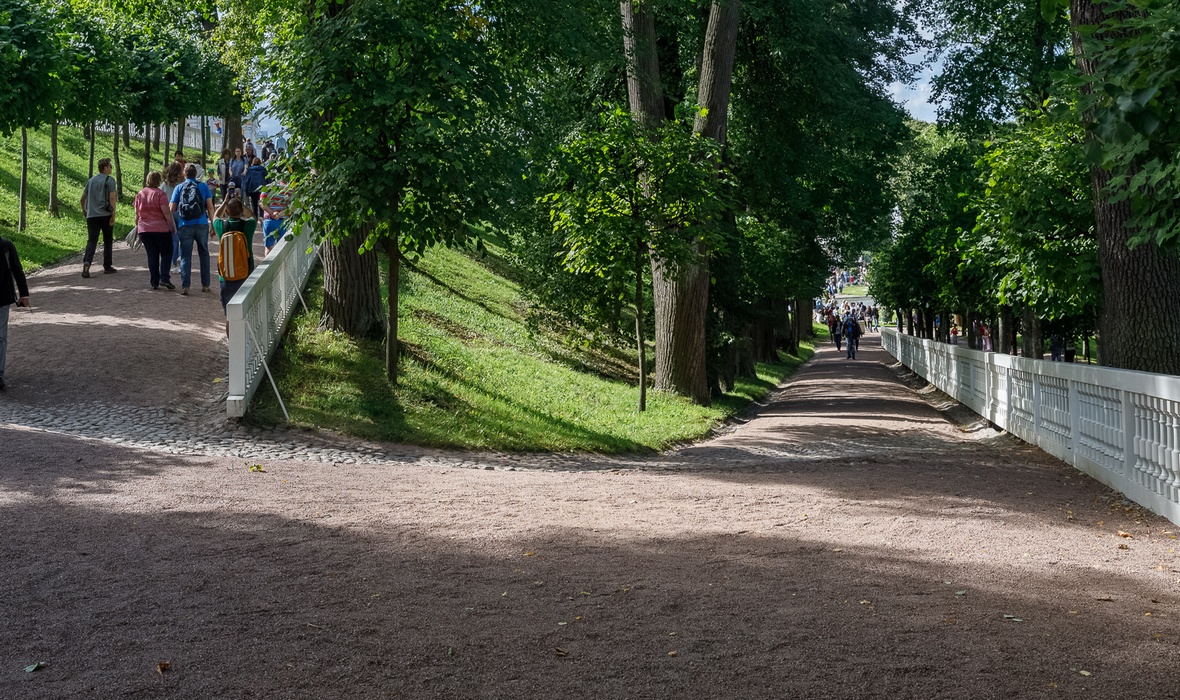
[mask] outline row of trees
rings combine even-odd
[[[774,359],[810,331],[810,302],[834,260],[853,256],[888,237],[893,205],[888,178],[906,135],[902,112],[888,99],[887,84],[912,72],[903,59],[920,40],[907,10],[891,0],[847,2],[800,0],[643,0],[480,0],[357,0],[290,3],[283,0],[250,0],[227,8],[221,27],[236,66],[255,67],[271,79],[273,108],[302,150],[292,166],[297,211],[326,238],[324,326],[358,335],[387,335],[387,371],[397,378],[397,280],[402,261],[437,245],[478,245],[488,231],[503,239],[543,313],[637,343],[643,376],[645,343],[655,338],[655,387],[706,403],[758,360]],[[384,250],[391,284],[382,304],[375,250]],[[274,39],[261,43],[240,38],[259,31]]]
[[[1043,337],[1051,333],[1082,342],[1097,333],[1100,363],[1123,368],[1180,375],[1180,315],[1173,309],[1180,290],[1180,221],[1177,200],[1180,135],[1172,117],[1180,103],[1173,36],[1180,27],[1180,7],[1155,0],[1104,1],[973,0],[924,8],[939,31],[946,69],[934,85],[943,106],[939,126],[916,125],[896,180],[900,220],[896,238],[875,257],[871,275],[874,297],[918,322],[910,331],[932,337],[934,316],[956,314],[991,324],[997,351],[1019,352],[1035,358],[1043,354]]]
[[[27,130],[49,125],[51,130],[49,209],[56,216],[58,172],[57,137],[59,124],[65,122],[86,126],[90,139],[92,172],[97,123],[117,125],[112,145],[118,163],[120,128],[126,140],[128,122],[142,125],[145,138],[144,177],[151,161],[150,126],[179,122],[181,139],[188,114],[223,114],[241,111],[233,74],[207,39],[208,32],[197,12],[182,12],[166,16],[142,15],[131,8],[109,2],[55,2],[47,0],[0,0],[0,20],[7,26],[0,34],[0,61],[6,80],[0,83],[0,134],[9,135],[19,129],[22,135],[19,230],[25,229],[28,157]],[[119,187],[122,191],[122,173],[118,172]]]

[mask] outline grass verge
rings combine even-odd
[[[399,386],[391,387],[384,377],[382,344],[317,330],[322,294],[321,279],[313,278],[308,299],[312,311],[297,316],[273,366],[293,423],[324,428],[369,439],[435,446],[531,451],[627,452],[663,449],[676,442],[697,439],[768,392],[812,355],[811,345],[777,363],[759,364],[756,377],[738,379],[734,391],[701,408],[680,397],[650,392],[647,412],[637,413],[638,388],[633,350],[588,342],[573,343],[557,332],[528,324],[528,309],[515,282],[499,274],[507,266],[494,255],[481,261],[463,252],[439,249],[403,272],[399,320],[402,348]],[[281,412],[270,388],[264,385],[257,394],[251,420],[265,424],[280,421]]]
[[[81,193],[89,174],[89,145],[80,128],[62,125],[58,131],[59,175],[58,184],[59,216],[53,217],[48,210],[51,140],[48,128],[29,131],[29,163],[27,205],[27,228],[21,233],[16,232],[19,210],[20,154],[21,137],[19,131],[8,137],[0,137],[0,234],[15,243],[26,272],[37,270],[83,250],[87,237],[85,217],[78,207]],[[143,172],[143,142],[133,139],[129,150],[120,143],[120,158],[124,183],[124,196],[116,210],[115,237],[122,239],[135,223],[131,203],[140,186]],[[113,137],[100,134],[96,142],[95,161],[113,155]],[[152,169],[160,170],[162,154],[152,151]]]

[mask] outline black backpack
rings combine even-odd
[[[178,200],[178,212],[183,220],[190,221],[200,219],[205,212],[206,207],[201,195],[199,184],[188,180],[182,187]]]

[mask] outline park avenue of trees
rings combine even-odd
[[[0,125],[4,133],[67,123],[159,125],[195,114],[223,114],[229,125],[265,98],[291,138],[292,156],[284,163],[297,217],[326,239],[323,326],[359,337],[387,337],[387,374],[397,381],[398,271],[434,246],[480,246],[491,236],[502,242],[536,304],[572,323],[639,348],[640,376],[647,376],[646,346],[654,339],[654,388],[708,403],[740,374],[810,334],[812,301],[832,267],[872,252],[871,291],[878,303],[919,319],[909,332],[932,336],[934,315],[958,314],[996,324],[996,350],[1011,351],[1018,333],[1031,356],[1047,333],[1096,338],[1100,362],[1115,367],[1180,374],[1180,316],[1172,306],[1180,287],[1180,131],[1175,43],[1180,7],[1160,0],[851,0],[600,0],[251,0],[175,5],[124,0],[0,0],[0,61],[5,73]],[[918,68],[905,59],[923,53],[946,67],[934,86],[941,109],[938,125],[915,123],[890,99],[888,85],[912,80]]]

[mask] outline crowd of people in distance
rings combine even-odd
[[[219,240],[224,231],[243,231],[252,248],[257,219],[263,220],[265,254],[269,255],[285,232],[289,194],[285,184],[270,175],[281,152],[268,140],[260,156],[255,154],[255,146],[248,138],[242,149],[224,149],[214,167],[206,171],[199,164],[187,162],[183,151],[178,150],[172,163],[162,170],[149,173],[144,187],[134,198],[135,231],[147,255],[150,288],[176,290],[172,275],[178,273],[182,295],[188,295],[192,284],[192,253],[196,251],[202,292],[211,293],[211,266],[209,241]],[[117,273],[112,263],[113,228],[117,203],[117,190],[109,157],[98,161],[98,173],[87,182],[80,203],[87,219],[88,239],[83,258],[82,277],[89,278],[100,235],[103,241],[103,274]],[[241,285],[237,280],[228,282],[220,276],[223,308]],[[254,268],[252,249],[248,268]]]
[[[862,261],[860,261],[856,270],[846,270],[836,269],[825,283],[827,298],[833,298],[838,294],[843,293],[844,287],[852,285],[861,285],[865,284],[866,272],[866,264]]]
[[[880,322],[879,308],[860,302],[850,302],[846,301],[841,304],[836,302],[824,304],[822,300],[817,300],[816,313],[817,321],[828,326],[831,340],[836,345],[838,352],[843,347],[846,351],[846,358],[855,360],[860,338],[867,332],[879,332]]]

